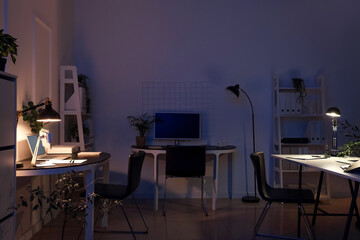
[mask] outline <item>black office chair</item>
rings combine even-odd
[[[201,178],[201,206],[203,206],[203,194],[205,188],[205,213],[208,217],[207,205],[207,201],[206,186],[204,189],[205,181],[206,157],[206,146],[166,146],[166,159],[165,182],[165,188],[164,197],[163,214],[165,217],[166,213],[166,205],[167,185],[167,181],[169,178],[178,177],[192,178],[193,177]]]
[[[148,234],[148,227],[145,219],[138,205],[136,200],[133,195],[139,184],[141,179],[141,174],[143,163],[145,156],[145,152],[139,151],[141,152],[131,154],[129,157],[127,183],[127,185],[123,185],[102,183],[95,183],[95,193],[99,195],[102,198],[107,199],[120,200],[120,205],[124,214],[129,227],[131,231],[125,231],[109,230],[107,229],[103,230],[99,229],[95,229],[95,232],[110,233],[131,233],[136,240],[135,234]],[[139,231],[135,232],[132,227],[129,220],[124,208],[122,200],[131,195],[141,217],[146,229],[145,231]]]
[[[303,207],[303,203],[315,203],[314,196],[311,190],[305,189],[276,188],[270,187],[267,182],[266,177],[264,154],[263,152],[257,152],[250,155],[256,174],[258,185],[258,190],[260,195],[263,200],[268,201],[262,213],[259,218],[254,230],[254,238],[257,236],[270,237],[288,239],[300,239],[300,220],[301,216],[303,217],[307,231],[309,235],[310,239],[316,239],[315,235],[308,219],[306,215]],[[297,238],[258,233],[260,227],[264,219],[266,214],[270,207],[273,202],[294,203],[298,203],[298,225]]]

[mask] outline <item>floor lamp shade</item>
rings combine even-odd
[[[244,94],[248,100],[250,104],[252,116],[252,153],[254,153],[256,152],[255,147],[256,145],[255,140],[255,136],[254,111],[252,102],[250,98],[246,92],[242,89],[240,88],[239,84],[235,84],[237,85],[227,87],[226,90],[234,94],[238,99],[241,91]],[[242,198],[243,201],[248,202],[257,202],[260,200],[257,196],[256,189],[256,180],[255,169],[254,171],[254,190],[255,196],[249,196],[249,195]]]

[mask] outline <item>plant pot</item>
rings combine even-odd
[[[5,69],[5,68],[7,60],[6,58],[2,58],[1,56],[0,61],[0,71],[3,71],[4,73]]]
[[[146,143],[146,137],[144,136],[137,136],[136,139],[136,146],[140,148],[145,147]]]

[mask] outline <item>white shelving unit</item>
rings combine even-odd
[[[286,82],[281,82],[278,77],[274,77],[273,82],[273,106],[274,126],[273,152],[277,154],[324,154],[327,145],[326,140],[325,91],[325,79],[319,76],[313,84],[304,80],[307,94],[301,104],[297,100],[299,94],[293,86],[291,78]],[[298,165],[275,158],[274,159],[274,185],[280,187],[297,187],[298,181]],[[318,179],[318,174],[313,174],[316,170],[303,168],[303,186],[311,189],[315,192]],[[328,177],[326,174],[326,193],[320,197],[330,199],[330,186]]]
[[[93,142],[93,131],[91,115],[87,110],[86,103],[86,93],[83,88],[79,87],[77,70],[75,66],[60,66],[60,113],[62,121],[60,123],[60,144],[63,145],[79,146],[81,151],[87,151],[91,150]],[[85,128],[89,131],[84,131]],[[75,134],[78,137],[74,137]]]

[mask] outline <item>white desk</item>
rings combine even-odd
[[[64,164],[52,166],[42,167],[32,167],[30,163],[32,159],[27,159],[20,162],[24,164],[24,166],[16,169],[16,177],[34,176],[47,175],[57,174],[61,174],[73,171],[78,172],[84,172],[85,176],[86,196],[94,192],[94,187],[95,169],[99,167],[103,167],[103,182],[108,183],[109,179],[109,164],[110,154],[106,153],[96,154],[83,152],[79,158],[87,159],[87,161],[83,163],[79,164]],[[87,240],[93,240],[94,224],[94,210],[93,203],[87,201],[88,208],[86,208],[86,214],[85,238]]]
[[[217,199],[218,187],[218,169],[220,156],[223,154],[228,154],[228,195],[231,200],[232,196],[232,155],[236,150],[236,146],[227,146],[222,147],[214,146],[206,146],[206,154],[215,156],[214,157],[213,183],[212,194],[212,210],[216,210]],[[159,149],[152,149],[151,147],[141,148],[137,148],[136,146],[132,146],[132,152],[140,151],[144,151],[145,153],[153,155],[154,161],[154,210],[157,211],[158,209],[159,192],[158,169],[158,155],[165,155],[166,153],[165,147],[159,146]]]
[[[355,182],[354,190],[350,184],[350,191],[351,189],[352,199],[347,217],[347,220],[344,232],[343,239],[347,239],[352,217],[355,209],[357,217],[359,217],[358,210],[356,204],[356,199],[358,194],[359,188],[360,176],[360,172],[354,173],[350,173],[344,172],[341,166],[345,164],[336,161],[346,161],[347,159],[358,160],[360,161],[360,158],[352,157],[346,158],[340,157],[320,158],[312,157],[312,155],[288,155],[274,154],[273,157],[276,158],[289,161],[295,163],[299,165],[313,168],[321,171],[320,184],[319,183],[317,198],[314,211],[314,217],[318,216],[317,215],[317,207],[319,195],[321,188],[321,184],[323,172],[333,174],[338,176]],[[301,188],[301,167],[300,170],[300,178],[299,185]],[[313,219],[313,224],[315,223]]]

